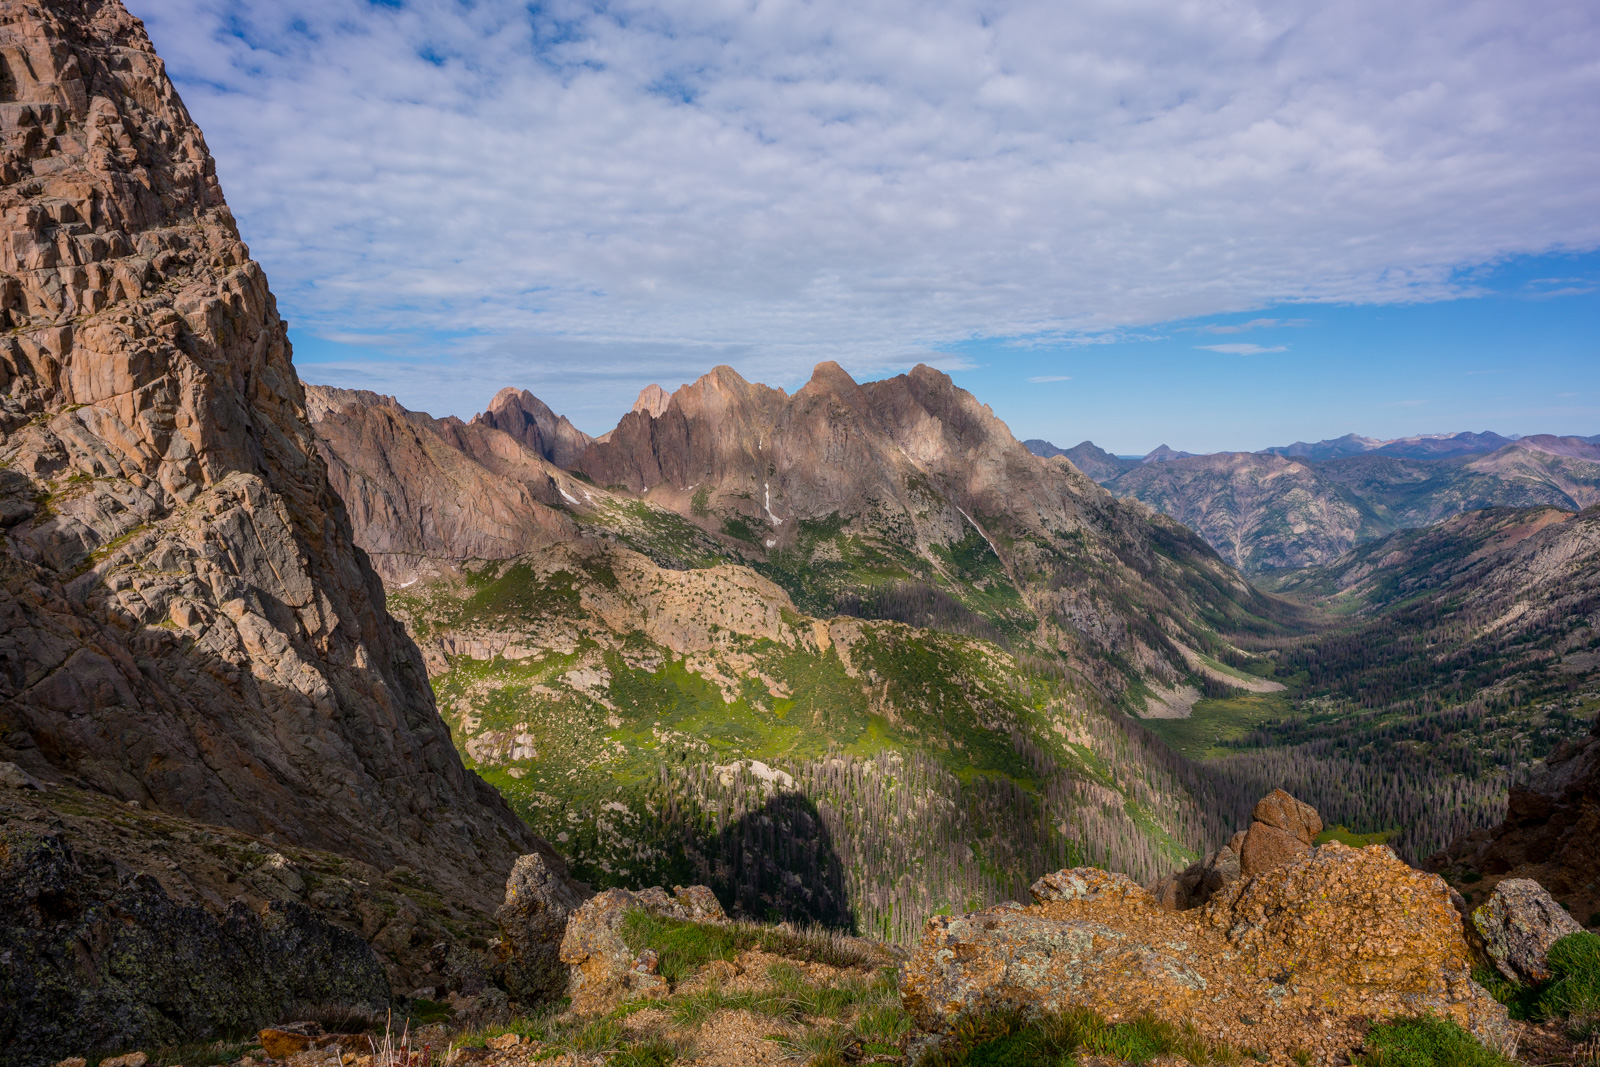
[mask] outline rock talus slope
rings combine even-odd
[[[0,173],[0,317],[0,513],[7,528],[0,567],[0,756],[46,782],[68,782],[166,811],[372,862],[422,868],[465,903],[488,912],[515,857],[540,847],[490,787],[464,769],[436,712],[419,651],[384,611],[382,584],[352,540],[350,522],[317,452],[284,328],[265,278],[239,237],[205,146],[138,22],[117,2],[63,0],[47,5],[0,3]]]

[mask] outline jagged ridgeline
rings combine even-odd
[[[373,395],[314,388],[309,399],[324,454],[390,592],[390,605],[425,650],[438,699],[463,753],[586,878],[601,885],[704,880],[742,910],[840,923],[904,938],[931,912],[1017,896],[1041,873],[1084,858],[1152,878],[1233,829],[1198,801],[1195,775],[1124,713],[1238,681],[1219,657],[1239,659],[1238,634],[1285,634],[1296,624],[1288,607],[1256,593],[1192,534],[1135,503],[1120,503],[1066,464],[1032,457],[984,407],[932,369],[863,386],[827,364],[794,396],[744,382],[724,367],[670,396],[647,396],[610,436],[585,445],[570,470],[554,465],[545,408],[510,392],[473,423],[431,419]]]

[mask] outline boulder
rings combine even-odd
[[[1009,903],[970,915],[931,918],[901,983],[904,1002],[920,1030],[946,1035],[961,1013],[988,1008],[1016,1008],[1030,1012],[1089,1008],[1114,1021],[1147,1012],[1180,1026],[1192,1021],[1206,1037],[1284,1057],[1311,1044],[1320,1057],[1347,1054],[1358,1045],[1370,1019],[1427,1012],[1449,1016],[1479,1035],[1494,1040],[1507,1029],[1506,1010],[1470,980],[1470,954],[1443,880],[1412,870],[1381,845],[1359,850],[1331,844],[1247,880],[1230,883],[1203,908],[1172,912],[1126,877],[1092,869],[1062,870],[1035,883],[1032,906]]]
[[[1538,985],[1551,977],[1546,955],[1551,946],[1563,937],[1582,931],[1583,927],[1537,882],[1527,879],[1505,879],[1496,886],[1488,901],[1472,912],[1467,923],[1469,938],[1505,978],[1523,985]]]
[[[638,904],[653,914],[664,917],[696,922],[722,922],[728,919],[720,902],[707,886],[699,885],[688,887],[676,886],[670,896],[660,887],[647,888],[635,894]]]
[[[583,904],[584,896],[566,876],[564,870],[542,853],[536,852],[518,858],[506,883],[504,902],[495,914],[502,933],[506,983],[511,997],[528,1004],[550,1001],[563,995],[569,978],[559,954],[570,916]]]
[[[1319,815],[1314,808],[1298,800],[1282,789],[1275,789],[1257,802],[1252,814],[1252,821],[1285,832],[1309,847],[1324,827]]]
[[[282,1028],[266,1028],[259,1031],[257,1035],[258,1042],[269,1057],[276,1060],[286,1059],[293,1055],[309,1050],[313,1047],[313,1039],[321,1033],[320,1027],[314,1025],[308,1026],[304,1024],[289,1024]]]
[[[1251,878],[1302,857],[1312,852],[1312,846],[1295,835],[1262,822],[1254,822],[1250,828],[1242,844],[1240,855],[1240,869],[1242,878]]]
[[[1234,834],[1227,844],[1188,867],[1151,883],[1147,889],[1162,907],[1170,911],[1181,911],[1203,906],[1226,887],[1244,878],[1251,878],[1311,853],[1315,837],[1322,832],[1323,823],[1315,809],[1277,788],[1254,805],[1251,826]]]
[[[35,778],[24,771],[16,764],[12,762],[0,762],[0,788],[43,790],[43,785]]]
[[[595,1013],[608,1010],[621,1000],[667,993],[669,984],[657,972],[657,953],[647,948],[636,954],[630,950],[619,932],[623,919],[631,910],[643,910],[657,916],[696,922],[721,922],[727,918],[713,893],[706,886],[676,887],[670,896],[658,886],[635,892],[613,888],[591,898],[571,917],[560,947],[560,959],[570,967],[567,989],[574,1012]]]
[[[1277,788],[1256,803],[1250,828],[1235,833],[1228,843],[1185,869],[1160,878],[1146,887],[1151,896],[1167,911],[1183,911],[1203,906],[1226,887],[1244,878],[1253,877],[1312,852],[1314,837],[1322,831],[1322,822],[1316,810]]]

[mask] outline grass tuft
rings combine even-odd
[[[1014,1010],[973,1013],[957,1018],[948,1041],[923,1056],[916,1067],[1069,1067],[1079,1052],[1115,1057],[1129,1064],[1146,1064],[1162,1053],[1177,1054],[1195,1065],[1236,1064],[1241,1060],[1237,1051],[1209,1041],[1192,1028],[1180,1029],[1150,1016],[1112,1025],[1089,1010],[1077,1009],[1063,1013],[1029,1016]]]
[[[1537,1008],[1544,1017],[1566,1016],[1575,1026],[1591,1025],[1600,1015],[1600,935],[1584,931],[1561,938],[1548,950],[1547,959],[1553,975],[1540,991]]]
[[[1453,1021],[1433,1016],[1421,1016],[1376,1023],[1369,1030],[1365,1041],[1366,1052],[1354,1061],[1364,1067],[1514,1067],[1513,1061],[1484,1047],[1470,1034]]]

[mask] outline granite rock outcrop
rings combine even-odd
[[[676,887],[671,895],[658,886],[635,892],[613,888],[594,896],[572,915],[560,946],[560,959],[570,968],[567,988],[573,1011],[586,1014],[605,1011],[622,999],[667,993],[668,981],[656,972],[656,957],[653,949],[635,953],[625,942],[619,929],[629,912],[637,910],[671,919],[704,923],[726,921],[722,906],[707,886]]]
[[[1482,1038],[1496,1042],[1507,1032],[1506,1010],[1470,980],[1471,957],[1445,882],[1407,867],[1382,845],[1353,850],[1332,842],[1314,852],[1228,886],[1204,907],[1173,913],[1127,877],[1087,867],[1059,872],[1035,884],[1032,905],[1009,903],[965,916],[933,916],[903,978],[903,1000],[919,1028],[938,1039],[963,1013],[1000,1007],[1047,1013],[1087,1007],[1114,1021],[1149,1013],[1179,1026],[1192,1023],[1205,1037],[1285,1059],[1298,1051],[1325,1057],[1348,1054],[1358,1047],[1370,1019],[1428,1012],[1452,1018]]]
[[[1242,878],[1250,878],[1311,853],[1316,836],[1322,832],[1323,824],[1316,810],[1281,789],[1275,789],[1255,804],[1250,827],[1235,834],[1228,843],[1185,869],[1163,877],[1147,887],[1149,892],[1166,910],[1179,911],[1199,907]]]

